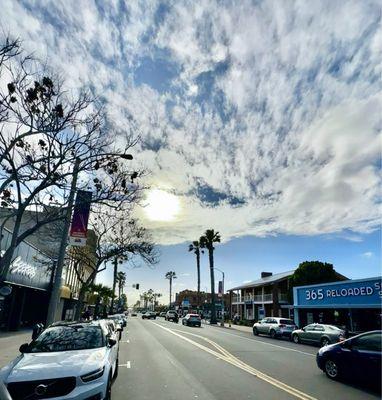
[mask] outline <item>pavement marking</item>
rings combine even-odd
[[[130,343],[130,340],[128,339],[121,341],[124,343]]]
[[[219,353],[185,336],[181,335],[173,330],[154,322],[152,323],[174,335],[186,341],[204,351],[224,361],[241,369],[254,376],[302,400],[317,400],[317,399],[299,390],[271,377],[243,362],[230,353],[220,345],[205,337],[188,332],[180,331],[183,333],[188,333],[193,336],[196,336],[205,340],[215,347],[217,349],[221,352]]]
[[[125,364],[120,364],[117,366],[122,367],[131,368],[131,364],[130,361],[126,361],[128,362]]]
[[[259,343],[270,346],[283,349],[286,350],[299,353],[306,355],[312,356],[313,357],[317,357],[315,356],[317,355],[306,352],[299,350],[294,349],[287,347],[282,346],[273,344],[259,340],[258,340],[254,338],[252,339],[235,334],[223,331],[220,331],[224,334],[237,337],[254,342]]]

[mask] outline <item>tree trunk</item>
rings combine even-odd
[[[200,253],[199,248],[196,254],[197,262],[197,305],[198,309],[199,309],[201,305],[200,302]]]
[[[172,276],[170,279],[170,287],[169,302],[169,309],[171,309],[171,305],[172,293]]]
[[[86,288],[87,287],[83,286],[80,291],[77,305],[74,316],[74,320],[76,321],[80,320],[82,313],[86,292]]]
[[[113,283],[113,296],[111,300],[110,310],[110,314],[113,314],[114,304],[115,288],[116,290],[117,275],[118,261],[116,257],[114,260],[114,266]]]
[[[211,285],[211,317],[210,324],[216,324],[217,322],[216,318],[215,297],[215,289],[214,270],[214,266],[213,249],[211,248],[208,249],[209,253],[210,273]]]

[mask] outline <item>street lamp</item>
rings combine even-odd
[[[224,326],[224,287],[225,273],[221,270],[218,268],[214,267],[214,270],[216,270],[222,273],[222,317],[221,326]]]

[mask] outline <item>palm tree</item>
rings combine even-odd
[[[214,267],[214,243],[221,243],[221,238],[219,232],[216,232],[212,229],[210,229],[205,231],[204,235],[200,237],[199,241],[200,245],[200,248],[205,248],[208,250],[209,258],[210,271],[211,287],[211,317],[210,324],[216,324],[217,322],[216,318],[215,297],[215,290]]]
[[[172,281],[177,278],[176,276],[176,272],[174,271],[170,271],[165,274],[165,278],[169,280],[170,289],[169,300],[169,309],[171,309],[172,290]]]
[[[117,274],[118,290],[119,296],[118,296],[120,299],[124,288],[126,284],[126,273],[121,271],[120,270]]]
[[[193,243],[189,245],[189,252],[193,251],[196,256],[197,272],[197,306],[199,309],[200,305],[200,253],[204,253],[204,251],[200,249],[200,244],[198,240],[191,242]]]
[[[105,318],[105,316],[107,307],[110,299],[112,299],[114,295],[112,289],[108,287],[101,284],[93,284],[89,286],[88,291],[91,295],[97,295],[96,300],[94,317],[97,317],[99,313],[99,308],[102,302],[103,308],[103,313]]]

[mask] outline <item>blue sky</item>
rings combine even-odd
[[[235,284],[256,278],[264,268],[275,272],[292,268],[302,261],[312,259],[333,262],[340,272],[352,278],[376,275],[380,272],[380,240],[379,236],[381,193],[381,43],[379,25],[380,4],[377,0],[353,1],[210,1],[87,1],[60,1],[2,0],[1,29],[21,38],[26,51],[46,61],[65,78],[66,88],[74,94],[83,87],[89,88],[103,101],[110,120],[120,133],[110,132],[117,146],[126,143],[123,131],[132,118],[141,139],[134,152],[135,161],[150,172],[145,182],[153,191],[134,213],[151,232],[162,253],[160,264],[153,270],[145,268],[129,271],[128,278],[166,293],[167,287],[162,276],[170,267],[178,272],[177,288],[194,286],[192,256],[183,250],[188,242],[198,238],[207,228],[214,228],[222,234],[223,242],[217,252],[217,263],[227,270],[227,280]]]

